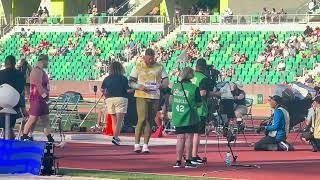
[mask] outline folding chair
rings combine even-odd
[[[70,126],[71,125],[75,124],[79,126],[81,118],[80,119],[80,114],[78,111],[78,104],[80,100],[80,95],[74,94],[62,94],[64,95],[60,95],[50,107],[50,119],[52,119],[51,126],[52,129],[59,130],[59,129],[60,124],[63,130],[69,122]]]

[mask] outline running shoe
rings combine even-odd
[[[22,135],[20,139],[22,140],[20,141],[29,141],[31,138],[27,135],[23,134],[25,135]]]
[[[142,149],[142,153],[150,153],[150,149],[149,151],[148,146],[147,144],[144,144]]]
[[[120,146],[120,139],[116,137],[113,137],[112,139],[112,143],[115,145]]]
[[[185,164],[185,168],[197,168],[197,165],[191,163],[193,162],[191,160],[187,160]]]
[[[198,156],[196,157],[192,157],[191,162],[192,164],[196,165],[200,165],[204,164],[203,160]]]
[[[282,151],[289,151],[289,145],[282,141],[279,143],[279,149]]]
[[[174,164],[173,168],[183,168],[182,162],[180,161],[176,161],[175,166]]]
[[[141,153],[141,148],[139,144],[135,144],[134,147],[134,152],[139,153]]]

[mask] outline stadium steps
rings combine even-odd
[[[180,26],[177,26],[174,30],[165,36],[166,37],[162,39],[156,43],[155,44],[156,48],[157,47],[161,46],[162,47],[166,45],[168,41],[172,41],[172,40],[176,39],[176,36],[181,33],[181,29]]]
[[[159,6],[162,1],[163,0],[143,0],[142,3],[136,6],[135,6],[128,11],[126,15],[127,17],[125,17],[120,20],[119,23],[126,23],[132,20],[129,18],[128,17],[135,16],[144,16],[151,12],[154,7]]]

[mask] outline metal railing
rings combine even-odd
[[[306,23],[315,22],[320,23],[320,14],[283,14],[274,16],[250,15],[236,15],[230,16],[210,15],[206,16],[192,15],[183,15],[180,20],[181,24],[186,25],[192,25],[199,24],[203,25],[234,24],[274,24],[297,23]],[[128,24],[132,23],[161,24],[165,24],[167,17],[163,16],[78,16],[76,17],[50,17],[46,18],[38,17],[16,17],[14,24],[17,25],[38,26],[41,25],[70,25],[93,24]]]
[[[212,15],[203,16],[195,15],[185,15],[181,16],[181,23],[185,25],[204,24],[202,25],[208,24],[212,25],[213,24],[264,24],[272,24],[293,23],[300,23],[319,22],[320,24],[320,15],[314,14],[281,14],[273,16],[271,15],[266,16],[258,15],[234,15],[230,16]]]
[[[92,24],[123,24],[120,19],[126,18],[126,20],[125,24],[134,23],[158,24],[164,24],[165,22],[165,18],[167,17],[161,16],[78,16],[76,17],[50,17],[46,18],[36,17],[16,17],[15,20],[15,25],[39,26],[44,25],[71,25]]]

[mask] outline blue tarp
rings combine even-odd
[[[20,141],[14,140],[0,140],[0,174],[27,174],[40,175],[41,166],[42,158],[44,155],[44,151],[46,144],[45,142]]]

